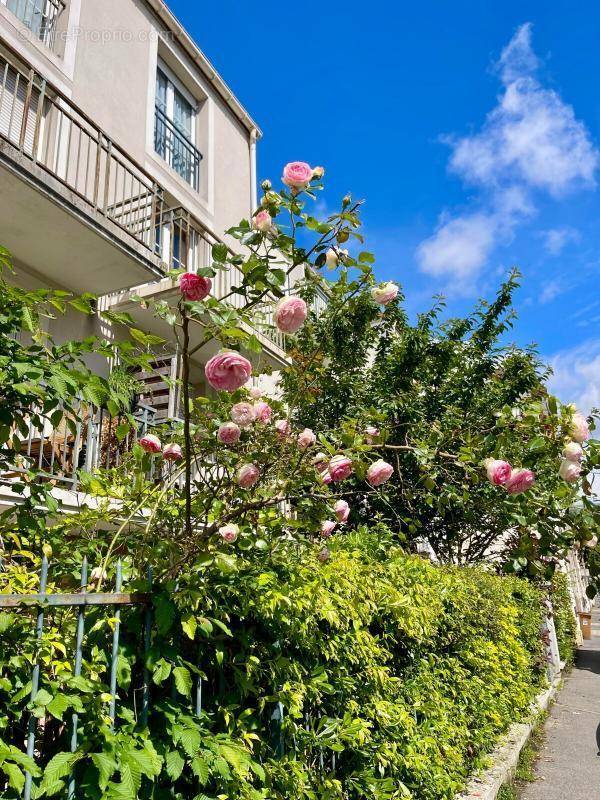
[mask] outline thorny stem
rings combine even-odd
[[[182,355],[182,364],[184,435],[185,461],[185,535],[190,538],[192,534],[192,510],[191,487],[192,452],[191,428],[190,387],[189,317],[185,306],[181,303],[182,326],[183,332]]]

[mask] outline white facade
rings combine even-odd
[[[234,251],[238,245],[222,232],[244,218],[249,219],[256,205],[256,144],[261,134],[254,121],[161,0],[0,0],[0,244],[13,252],[17,281],[30,289],[43,286],[100,296],[99,309],[128,310],[142,328],[162,336],[168,343],[157,351],[156,373],[150,376],[141,403],[155,406],[163,417],[178,416],[178,399],[168,380],[179,375],[176,344],[169,328],[131,300],[132,290],[145,297],[174,297],[176,290],[164,272],[181,267],[189,271],[211,264],[211,245],[221,241]],[[114,335],[108,323],[73,312],[48,324],[54,340],[78,339],[93,334]],[[281,334],[268,326],[256,332],[265,347],[260,363],[275,371],[288,363]],[[48,432],[35,432],[28,449],[45,465],[55,460]],[[192,366],[192,382],[197,392],[205,391],[202,365],[213,354],[209,345]],[[237,276],[222,272],[215,281],[216,296],[225,294]],[[99,418],[81,428],[82,441],[94,426],[97,434],[107,423]],[[91,368],[108,369],[99,359]],[[76,469],[72,462],[64,471]]]

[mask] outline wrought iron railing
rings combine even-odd
[[[156,105],[155,112],[155,150],[169,165],[179,175],[195,190],[199,189],[200,163],[203,157],[199,151],[168,117],[164,110]]]
[[[0,53],[0,136],[80,197],[92,208],[111,220],[153,253],[155,245],[154,219],[162,200],[162,190],[156,181],[64,95],[49,83],[2,42]]]
[[[54,49],[55,45],[58,19],[66,7],[64,0],[0,0],[1,4],[5,6],[30,30],[33,36],[41,41],[50,49]]]

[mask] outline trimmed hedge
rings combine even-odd
[[[77,799],[149,798],[167,800],[228,797],[234,800],[341,800],[413,798],[417,800],[451,799],[509,724],[523,716],[546,676],[540,629],[543,593],[525,580],[499,577],[479,569],[434,566],[393,546],[384,530],[362,531],[332,541],[330,561],[320,564],[314,550],[279,541],[269,552],[219,556],[170,585],[159,588],[155,596],[155,634],[147,663],[152,675],[152,708],[148,731],[137,725],[132,691],[140,677],[140,611],[124,611],[119,669],[120,693],[116,734],[110,731],[102,709],[108,676],[100,645],[111,633],[99,613],[88,646],[95,645],[95,657],[86,657],[82,679],[76,685],[56,662],[52,677],[41,680],[49,696],[75,698],[81,688],[83,702],[78,702],[81,749],[69,762],[50,762],[45,781],[48,796],[66,797],[65,776],[74,768],[78,780]],[[15,626],[0,626],[0,725],[5,731],[22,723],[30,659],[19,655]],[[54,752],[68,750],[68,729],[53,723],[45,732],[55,731]],[[196,718],[191,709],[197,672],[202,675],[203,714]],[[560,610],[556,618],[563,648],[567,646],[569,629]],[[136,781],[125,786],[123,765],[138,764]],[[279,702],[284,710],[281,730],[270,719]],[[68,652],[72,652],[64,624],[53,628],[53,638],[62,629]],[[77,579],[74,571],[65,574],[60,588]],[[558,579],[554,599],[565,594]],[[22,689],[18,702],[12,692]]]
[[[269,797],[294,798],[362,797],[377,798],[411,797],[428,800],[452,797],[504,729],[525,713],[546,676],[540,631],[543,594],[529,583],[515,578],[501,578],[479,569],[437,567],[381,542],[380,536],[363,532],[334,542],[330,560],[322,566],[313,557],[282,549],[260,565],[250,560],[214,583],[199,605],[209,602],[208,615],[220,617],[233,633],[219,670],[215,671],[214,655],[205,650],[201,665],[211,686],[220,681],[227,688],[221,704],[238,709],[259,709],[278,699],[283,704],[285,756],[268,767]],[[337,752],[335,777],[318,768],[322,748],[326,765]]]

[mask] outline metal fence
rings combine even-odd
[[[112,635],[107,645],[108,657],[109,693],[108,712],[111,728],[115,728],[118,704],[122,703],[138,708],[134,695],[142,696],[136,719],[142,727],[147,727],[152,706],[152,684],[147,662],[151,646],[154,627],[153,603],[153,578],[151,568],[147,572],[144,591],[123,591],[123,568],[121,560],[117,561],[114,578],[114,591],[106,592],[89,591],[91,574],[87,560],[83,559],[80,570],[79,593],[49,593],[49,561],[45,555],[42,559],[38,594],[0,594],[0,611],[25,613],[27,609],[35,609],[35,622],[32,626],[36,647],[31,670],[31,686],[29,697],[32,703],[45,679],[40,653],[45,627],[50,624],[50,616],[58,610],[70,610],[74,613],[70,622],[74,629],[72,659],[74,679],[81,676],[86,652],[86,639],[88,632],[98,626],[98,615],[90,618],[93,612],[103,614],[110,611]],[[3,738],[17,747],[23,746],[27,755],[37,763],[42,765],[56,752],[76,752],[80,743],[80,716],[74,710],[64,728],[56,731],[54,737],[48,737],[45,723],[31,711],[19,730],[3,730]],[[142,612],[142,624],[135,636],[140,669],[137,683],[132,682],[128,689],[119,689],[118,670],[122,631],[122,611],[136,607]],[[285,753],[283,730],[284,707],[277,702],[269,723],[272,753],[280,759]],[[199,716],[203,713],[203,677],[198,675],[188,698],[181,701]],[[31,773],[26,772],[22,798],[28,800],[36,795]],[[77,797],[77,776],[72,772],[68,779],[67,798]],[[5,788],[0,777],[0,796]],[[214,692],[214,699],[219,700],[219,689]],[[64,619],[60,630],[64,632]]]
[[[65,608],[76,609],[76,629],[73,676],[80,677],[82,669],[86,623],[86,611],[91,607],[115,608],[110,659],[110,691],[109,716],[114,727],[117,699],[117,671],[121,625],[121,609],[125,606],[144,606],[144,629],[143,638],[144,658],[149,653],[152,618],[150,598],[152,575],[148,574],[148,593],[123,593],[123,574],[121,560],[116,565],[115,591],[108,593],[88,592],[88,564],[84,558],[81,567],[80,593],[71,594],[47,594],[49,565],[46,555],[42,560],[38,595],[0,595],[0,609],[21,609],[37,606],[35,637],[38,649],[32,668],[30,699],[34,700],[40,687],[41,665],[39,657],[39,647],[42,641],[46,617],[50,609]],[[26,736],[26,753],[31,759],[36,757],[36,736],[38,729],[38,718],[31,712],[27,725]],[[140,718],[143,724],[147,723],[150,695],[150,682],[148,670],[143,667],[142,700]],[[78,745],[78,714],[74,712],[71,717],[70,728],[70,752],[76,752]],[[30,800],[32,793],[32,775],[26,771],[23,795],[24,800]],[[75,777],[72,773],[68,785],[68,798],[75,797]]]

